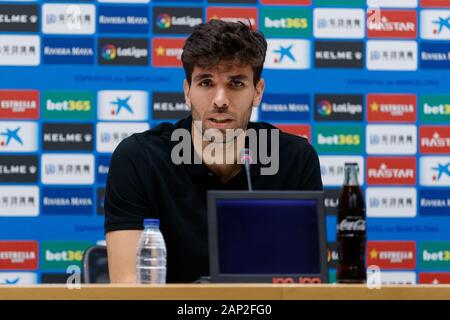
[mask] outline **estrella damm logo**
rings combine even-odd
[[[42,115],[44,119],[73,120],[92,120],[94,117],[94,109],[95,93],[86,91],[75,92],[44,91],[42,95]]]
[[[423,122],[431,122],[436,123],[441,122],[450,123],[450,95],[436,95],[434,96],[423,96],[420,98],[419,119]]]
[[[314,144],[319,153],[331,153],[354,154],[361,154],[363,151],[363,143],[364,139],[363,126],[361,125],[331,126],[325,125],[315,125]]]
[[[50,241],[48,242],[42,242],[41,245],[41,258],[40,258],[42,270],[66,270],[68,266],[74,265],[81,266],[84,251],[88,248],[94,244],[88,241],[72,242],[56,242]]]
[[[260,23],[262,32],[267,36],[291,36],[300,38],[303,37],[311,37],[311,10],[304,8],[295,8],[295,7],[287,9],[273,8],[267,8],[263,7],[261,11],[261,19]]]
[[[420,257],[419,262],[419,267],[425,269],[431,269],[450,270],[450,242],[421,242],[419,248]]]

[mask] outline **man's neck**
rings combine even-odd
[[[192,137],[195,153],[201,158],[203,163],[224,183],[229,181],[241,171],[242,166],[239,162],[239,156],[240,152],[245,146],[245,133],[230,141],[225,143],[216,143],[203,139],[201,132],[192,124]],[[214,149],[214,153],[210,151]]]

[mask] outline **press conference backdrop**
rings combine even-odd
[[[79,265],[84,249],[104,239],[103,226],[105,181],[111,154],[121,140],[132,133],[143,131],[165,121],[174,121],[188,114],[182,95],[183,72],[180,61],[184,40],[197,24],[213,18],[250,23],[264,33],[269,41],[264,76],[267,85],[262,104],[252,119],[270,122],[289,132],[308,137],[320,155],[322,176],[326,192],[327,229],[331,282],[334,278],[337,256],[335,241],[337,193],[343,180],[344,161],[358,162],[360,169],[359,180],[363,185],[367,207],[368,229],[367,264],[381,267],[383,283],[450,283],[450,0],[263,0],[169,1],[129,0],[69,1],[0,1],[0,10],[0,283],[15,284],[62,282],[75,270],[68,266]]]

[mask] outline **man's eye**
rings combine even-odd
[[[232,84],[231,82],[232,87],[240,87],[244,86],[244,83],[240,81],[232,81]]]
[[[203,81],[199,83],[199,86],[202,87],[207,87],[211,85],[211,82],[209,81]]]

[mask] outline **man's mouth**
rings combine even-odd
[[[209,120],[215,123],[228,123],[232,121],[231,119],[225,118],[210,118]]]

